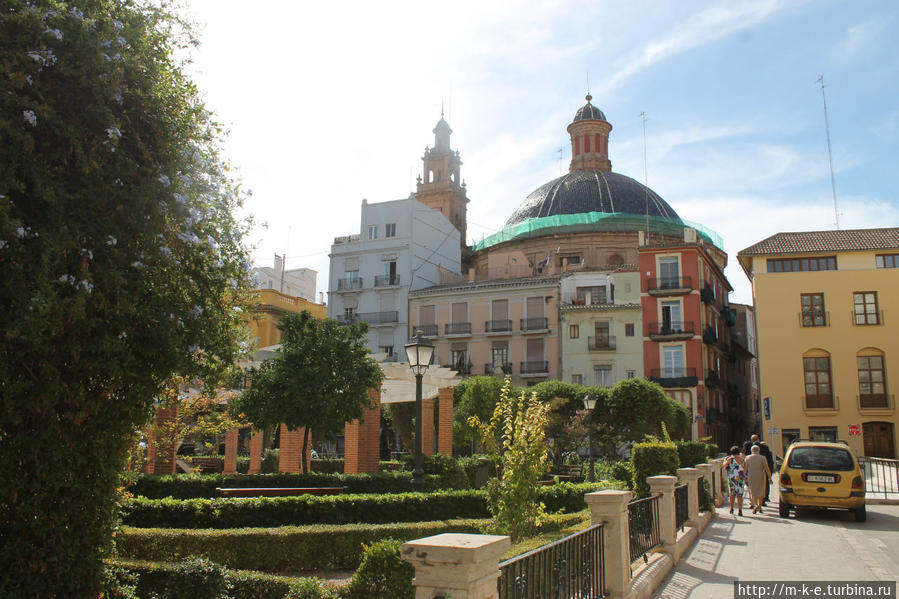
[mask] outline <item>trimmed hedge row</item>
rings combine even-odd
[[[285,599],[291,597],[330,599],[340,596],[316,579],[270,575],[259,572],[227,569],[226,574],[232,587],[228,596],[234,599]],[[153,597],[165,597],[166,590],[174,582],[185,574],[183,564],[135,560],[116,560],[115,564],[138,576],[136,588],[137,596],[146,599]]]
[[[196,474],[192,475],[142,475],[129,490],[133,495],[151,499],[159,499],[170,497],[178,499],[216,498],[215,488],[262,487],[347,487],[348,493],[399,493],[412,491],[412,472],[380,472],[372,474],[346,474],[330,473],[288,474],[284,473],[251,475]],[[469,488],[468,480],[464,473],[458,472],[445,475],[425,475],[425,490]]]
[[[239,499],[154,499],[136,498],[126,501],[122,507],[122,520],[125,525],[149,528],[218,528],[268,527],[310,524],[390,523],[395,522],[424,522],[457,518],[485,518],[489,516],[485,490],[458,490],[429,493],[408,493],[388,495],[363,495],[311,496]],[[603,482],[577,484],[563,483],[539,489],[539,498],[545,505],[548,512],[573,512],[585,509],[584,494],[593,490],[616,487],[614,483]]]
[[[650,476],[661,475],[675,475],[680,463],[677,446],[672,442],[647,442],[633,444],[632,455],[634,491],[637,498],[649,496],[650,490],[645,479]]]

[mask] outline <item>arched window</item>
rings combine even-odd
[[[861,350],[857,353],[857,363],[859,390],[859,408],[864,409],[888,408],[885,374],[885,365],[884,352],[876,348],[869,347]]]
[[[624,260],[621,255],[617,254],[612,254],[607,260],[608,265],[620,265],[624,264]]]
[[[805,396],[805,409],[831,409],[835,408],[832,383],[830,354],[823,349],[813,349],[803,353],[804,392]]]

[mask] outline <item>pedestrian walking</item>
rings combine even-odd
[[[765,458],[768,465],[769,473],[774,473],[774,461],[773,454],[765,441],[759,441],[760,454]],[[762,504],[764,507],[770,499],[770,489],[771,483],[770,479],[766,481],[765,494]]]
[[[742,508],[745,480],[744,461],[739,447],[735,445],[730,450],[730,454],[725,460],[723,464],[727,474],[728,480],[728,488],[730,499],[730,514],[734,513],[735,502],[738,507],[738,515],[742,516]]]
[[[770,484],[771,480],[771,472],[768,466],[767,461],[760,453],[760,445],[753,445],[749,456],[744,460],[745,478],[749,486],[750,504],[753,508],[752,513],[759,513],[762,509],[762,504],[765,494],[766,483]]]

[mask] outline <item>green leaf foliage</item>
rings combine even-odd
[[[174,55],[192,41],[189,28],[158,3],[104,0],[74,2],[7,0],[0,15],[0,220],[0,427],[0,596],[96,597],[103,583],[103,557],[112,550],[116,485],[136,429],[145,423],[165,381],[175,376],[199,377],[209,384],[238,356],[248,300],[249,276],[244,237],[248,224],[233,217],[244,196],[218,155],[219,130]]]
[[[649,496],[650,491],[645,479],[650,476],[661,475],[669,475],[676,476],[677,470],[680,465],[677,446],[671,442],[647,442],[635,444],[632,449],[634,492],[637,498]]]
[[[678,441],[676,444],[679,457],[679,462],[681,467],[693,467],[698,464],[702,464],[706,463],[709,457],[715,457],[709,455],[710,450],[709,443],[701,440],[695,441]]]
[[[347,599],[367,599],[373,597],[388,597],[398,599],[415,599],[415,590],[412,583],[415,574],[414,566],[402,559],[401,552],[402,542],[395,539],[386,539],[365,547],[363,561],[353,576],[344,594]]]
[[[468,423],[469,417],[476,416],[483,422],[489,421],[500,395],[503,385],[503,381],[497,377],[480,375],[467,378],[454,388],[454,397],[453,442],[455,446],[466,447],[478,439],[476,432]]]

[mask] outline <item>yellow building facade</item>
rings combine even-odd
[[[762,409],[762,435],[780,456],[793,439],[846,440],[858,455],[896,459],[897,416],[894,391],[899,387],[899,228],[789,233],[779,233],[741,251],[737,256],[752,285],[757,331]]]
[[[280,343],[281,333],[277,326],[281,316],[284,312],[299,313],[307,309],[316,319],[323,319],[327,317],[327,306],[309,301],[303,298],[285,294],[273,289],[259,289],[257,292],[258,296],[257,314],[249,320],[248,325],[251,331],[251,338],[259,349]]]

